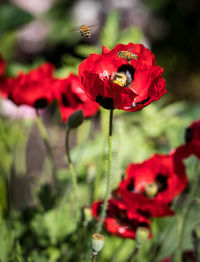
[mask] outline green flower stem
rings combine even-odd
[[[106,181],[106,189],[104,201],[102,210],[99,221],[97,225],[97,232],[98,234],[101,230],[102,226],[106,211],[107,205],[111,190],[112,174],[111,175],[112,157],[112,130],[113,114],[113,110],[110,110],[109,125],[108,145],[108,159],[107,164]]]
[[[185,205],[184,205],[185,207],[182,213],[178,217],[178,225],[177,242],[177,246],[175,254],[173,260],[173,262],[182,262],[182,251],[183,237],[184,231],[189,213],[190,213],[191,209],[196,202],[194,199],[193,199],[198,189],[199,181],[199,177],[197,173],[198,173],[198,160],[197,160],[194,168],[194,172],[195,174],[193,182],[191,186],[191,190],[187,198]]]
[[[138,245],[137,245],[134,250],[130,257],[129,256],[128,262],[136,262],[136,259],[139,252],[139,248],[140,249]]]
[[[68,127],[66,135],[66,139],[65,144],[66,142],[66,151],[67,157],[69,168],[70,173],[71,175],[72,181],[75,197],[76,214],[78,220],[78,191],[77,180],[75,170],[71,159],[69,147],[69,136],[71,129]]]
[[[56,189],[58,189],[58,187],[56,177],[56,171],[57,171],[55,159],[53,153],[48,139],[48,135],[44,125],[40,116],[38,110],[36,110],[36,122],[42,139],[44,143],[47,154],[50,161],[51,166],[52,168],[52,172],[53,184]]]
[[[97,255],[92,254],[91,258],[91,262],[96,262],[97,260]]]

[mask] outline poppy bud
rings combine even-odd
[[[79,111],[76,111],[71,115],[70,116],[68,119],[67,123],[70,129],[76,128],[82,124],[84,119],[83,111],[81,110],[77,110]]]
[[[104,245],[104,236],[97,233],[96,233],[92,235],[92,245],[93,255],[95,255],[95,256],[100,252]]]
[[[149,229],[145,227],[138,227],[136,231],[136,242],[139,246],[143,244],[148,239],[149,233]]]
[[[149,198],[151,198],[155,197],[158,191],[158,185],[155,183],[150,183],[145,186],[145,190],[146,196]]]
[[[84,207],[83,210],[84,222],[83,222],[85,226],[91,221],[92,217],[91,208],[89,207]]]

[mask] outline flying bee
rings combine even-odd
[[[88,39],[92,37],[92,32],[91,28],[95,27],[97,25],[91,25],[89,26],[85,25],[81,25],[80,27],[72,29],[70,32],[77,31],[79,31],[80,35],[85,39]]]
[[[125,87],[129,84],[127,75],[123,72],[119,72],[115,74],[112,80],[112,82],[122,87]]]
[[[132,59],[138,59],[138,56],[136,54],[129,51],[119,51],[117,55],[119,57],[120,57],[126,61],[130,62]]]

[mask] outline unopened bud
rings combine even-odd
[[[89,163],[87,166],[88,180],[88,182],[92,181],[96,175],[97,171],[96,165],[93,163]]]
[[[148,238],[149,234],[149,229],[145,227],[138,227],[136,231],[136,242],[138,245],[142,245]]]
[[[67,123],[70,129],[76,128],[82,124],[84,119],[83,111],[81,110],[77,110],[79,111],[76,111],[71,115],[70,116],[68,119]]]
[[[145,192],[147,197],[152,198],[155,196],[156,196],[156,195],[158,191],[158,185],[155,183],[150,183],[146,185],[145,188]]]
[[[100,252],[104,245],[104,236],[97,233],[96,233],[92,235],[92,245],[93,255],[96,255]]]
[[[84,222],[83,221],[84,225],[86,225],[92,220],[92,216],[91,209],[90,207],[85,207],[83,208]]]

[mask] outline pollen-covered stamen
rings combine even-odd
[[[102,74],[101,72],[99,75],[100,79],[104,81],[105,80],[106,80],[110,79],[110,75],[107,70],[104,70]]]
[[[168,180],[167,176],[166,176],[162,174],[158,174],[155,180],[156,181],[152,183],[148,183],[145,187],[144,191],[145,195],[149,198],[153,198],[154,197],[159,193],[165,191],[167,188],[167,178]]]
[[[150,183],[146,185],[145,188],[145,194],[148,198],[152,198],[156,196],[158,192],[159,188],[157,183]]]

